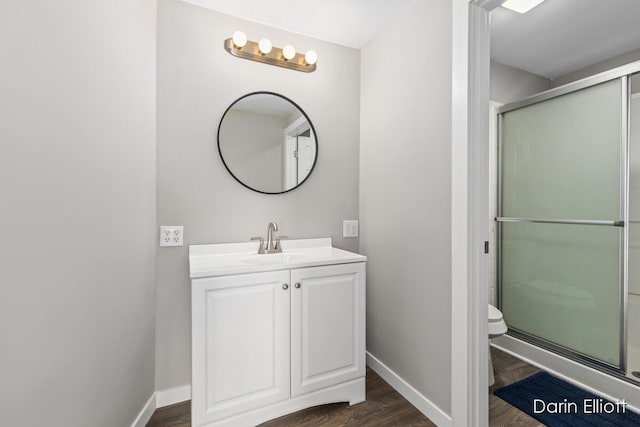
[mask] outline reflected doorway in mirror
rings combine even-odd
[[[297,104],[282,95],[270,92],[255,92],[241,97],[229,106],[221,119],[218,131],[218,147],[221,159],[226,168],[236,180],[249,189],[266,194],[278,194],[290,191],[301,185],[311,174],[316,164],[318,147],[316,132],[308,116]]]

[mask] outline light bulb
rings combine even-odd
[[[294,58],[296,54],[295,48],[291,45],[285,45],[282,49],[282,53],[285,60],[290,60]]]
[[[233,41],[233,42],[236,47],[241,49],[243,47],[247,44],[247,38],[245,34],[241,31],[235,31],[232,37]]]
[[[318,56],[316,52],[312,50],[309,50],[305,55],[305,61],[308,65],[312,65],[316,63],[318,59]]]
[[[268,39],[264,38],[258,42],[259,49],[261,53],[265,55],[271,52],[272,48],[272,44],[271,43]]]

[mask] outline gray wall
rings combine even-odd
[[[62,0],[54,2],[5,1],[0,8],[0,185],[3,243],[0,250],[0,426],[130,426],[154,391],[155,247],[155,14],[155,0],[111,0],[106,2]]]
[[[557,78],[551,81],[551,87],[557,87],[587,77],[636,61],[640,60],[640,49],[637,49],[630,52],[620,55],[614,57],[596,64],[592,65]]]
[[[452,6],[449,0],[415,1],[363,49],[361,68],[360,251],[368,256],[367,275],[367,347],[370,352],[445,412],[450,414],[451,406],[451,117]],[[415,55],[415,46],[405,40],[419,40],[421,55]],[[400,67],[397,58],[405,58]]]
[[[515,68],[493,61],[491,61],[490,76],[490,99],[497,102],[506,103],[519,100],[534,94],[548,90],[551,86],[551,81],[544,77]]]
[[[280,234],[295,238],[323,236],[332,237],[335,246],[354,251],[358,249],[358,239],[342,239],[342,220],[358,218],[359,85],[360,53],[355,50],[235,18],[175,0],[159,0],[158,5],[158,43],[157,212],[160,225],[185,225],[185,247],[159,248],[157,257],[156,390],[162,390],[190,383],[190,284],[188,276],[188,244],[245,241],[254,236],[265,236],[268,222],[275,221],[280,227]],[[317,132],[319,151],[315,171],[301,187],[283,195],[265,195],[253,192],[240,185],[225,169],[217,153],[216,136],[219,121],[226,108],[241,95],[260,90],[281,93],[298,104],[312,120]],[[223,50],[223,41],[240,28],[252,41],[267,36],[276,47],[291,43],[302,52],[313,48],[320,55],[315,73],[303,73],[237,58]]]

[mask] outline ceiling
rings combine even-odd
[[[562,76],[585,67],[640,48],[640,0],[547,0],[524,15],[499,7],[492,12],[491,20],[491,56],[494,61],[552,79]]]
[[[183,0],[190,3],[237,17],[305,35],[318,39],[358,49],[363,47],[390,21],[404,8],[414,0]]]
[[[522,14],[500,7],[492,12],[491,56],[494,61],[549,78],[554,79],[585,67],[640,48],[640,0],[547,0],[526,14]],[[234,16],[357,49],[364,47],[380,30],[414,0],[183,0],[193,4]]]

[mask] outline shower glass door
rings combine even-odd
[[[498,211],[499,235],[499,300],[507,325],[516,335],[530,339],[571,355],[583,357],[614,369],[621,369],[624,360],[622,355],[624,268],[624,240],[626,153],[626,106],[626,77],[614,80],[503,112],[500,117],[499,201]]]

